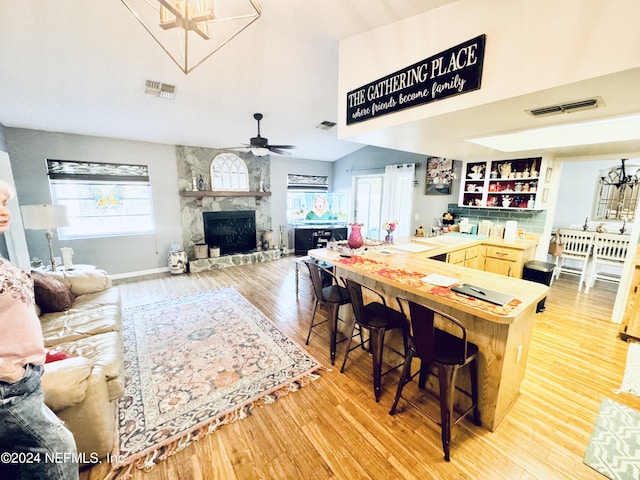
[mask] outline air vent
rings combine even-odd
[[[324,130],[328,130],[334,127],[337,124],[334,122],[328,121],[324,121],[317,125],[316,124],[316,128]]]
[[[547,115],[551,114],[562,113],[562,108],[559,106],[551,106],[549,107],[545,107],[529,110],[529,114],[530,113],[535,116]]]
[[[561,106],[564,112],[572,112],[578,110],[583,110],[588,109],[597,108],[598,104],[598,99],[587,99],[589,100],[584,100],[565,104]]]
[[[598,97],[599,98],[594,98],[560,104],[527,110],[527,112],[534,116],[542,116],[566,113],[573,113],[573,112],[596,108],[602,104],[602,99]]]
[[[145,84],[145,94],[156,96],[169,99],[173,99],[175,95],[175,86],[161,83],[156,81],[147,80]]]

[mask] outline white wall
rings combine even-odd
[[[5,133],[18,195],[21,205],[51,203],[45,159],[52,159],[141,164],[149,165],[157,233],[150,235],[111,237],[59,241],[54,233],[54,253],[59,254],[60,247],[72,247],[75,253],[73,261],[78,264],[92,264],[113,274],[162,269],[167,267],[166,257],[171,243],[182,239],[177,179],[175,146],[68,134],[54,133],[24,129],[6,128]],[[44,260],[48,258],[48,245],[43,231],[25,230],[30,254]]]
[[[592,218],[595,196],[597,192],[598,179],[602,170],[608,170],[621,164],[620,159],[614,160],[586,161],[563,162],[559,188],[553,224],[554,228],[568,228],[572,225],[582,225],[588,217],[589,228],[595,228],[599,223],[604,223],[609,231],[614,233],[621,227],[621,222],[603,222]],[[632,159],[626,165],[633,164],[640,165],[640,160]],[[627,231],[631,231],[631,225],[627,224]]]
[[[637,27],[638,1],[634,0],[461,0],[341,41],[339,51],[338,135],[342,138],[476,106],[487,104],[640,66],[640,31]],[[345,122],[347,92],[457,45],[481,34],[486,34],[486,50],[483,68],[481,89],[439,102],[434,102],[347,126]]]
[[[371,146],[367,146],[334,162],[334,175],[335,179],[333,190],[337,192],[351,192],[353,177],[358,175],[383,174],[385,166],[391,164],[420,163],[416,170],[416,177],[419,184],[413,188],[413,196],[410,232],[413,232],[422,223],[428,228],[433,218],[441,218],[443,213],[447,211],[449,203],[457,203],[460,180],[453,180],[451,193],[447,195],[425,195],[426,171],[426,164],[427,156]],[[462,162],[455,162],[454,170],[459,177],[461,172]]]
[[[74,249],[74,263],[84,263],[93,264],[118,276],[125,276],[132,273],[151,272],[166,269],[167,265],[166,255],[172,242],[182,242],[182,236],[176,150],[176,146],[21,129],[5,128],[9,153],[21,205],[44,203],[50,203],[51,199],[45,164],[46,158],[103,162],[149,164],[157,232],[153,235],[96,238],[77,240],[59,241],[54,233],[54,249],[57,254],[60,247],[69,246]],[[278,239],[279,225],[286,225],[286,204],[287,174],[291,173],[319,175],[328,175],[332,183],[334,165],[330,162],[324,162],[273,155],[269,157],[271,162],[271,185],[266,186],[271,190],[271,211],[274,240]],[[29,254],[44,259],[48,258],[48,246],[43,232],[25,230]],[[3,236],[0,251],[6,250]]]

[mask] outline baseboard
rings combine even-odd
[[[130,272],[126,272],[115,274],[108,275],[112,280],[116,280],[141,276],[150,275],[169,272],[169,267],[161,267],[163,268],[150,269]]]

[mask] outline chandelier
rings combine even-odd
[[[255,0],[216,0],[214,9],[214,0],[120,0],[182,71],[187,74],[201,64],[260,17],[262,11]]]
[[[637,165],[629,166],[625,164],[627,159],[621,159],[621,165],[607,170],[600,171],[599,186],[595,204],[595,218],[605,220],[621,220],[625,221],[634,219],[640,193],[640,169]],[[632,176],[629,172],[635,169],[635,173]],[[624,233],[624,223],[620,233]]]
[[[607,171],[601,173],[600,181],[601,185],[610,186],[614,186],[617,188],[627,185],[631,187],[640,184],[640,177],[638,176],[640,169],[636,166],[631,167],[636,169],[635,173],[631,175],[627,172],[625,164],[627,159],[621,159],[621,166],[613,168]]]

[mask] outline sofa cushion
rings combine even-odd
[[[120,331],[121,325],[121,313],[117,305],[105,305],[92,308],[79,309],[73,308],[63,313],[51,314],[45,314],[40,317],[41,325],[44,338],[45,347],[52,348],[61,344],[103,333]]]
[[[39,306],[42,312],[46,313],[53,312],[61,312],[69,309],[73,304],[74,296],[66,285],[57,278],[51,275],[33,271],[31,274],[34,284],[35,301]]]
[[[109,389],[110,400],[120,397],[124,391],[124,346],[119,332],[110,332],[91,336],[67,343],[60,344],[57,348],[75,356],[79,356],[91,360],[94,366],[99,366],[106,378]]]
[[[78,404],[85,399],[87,386],[86,382],[91,373],[93,366],[93,360],[80,357],[75,357],[52,363],[46,364],[41,381],[45,403],[55,412]]]
[[[57,345],[94,335],[109,332],[120,332],[122,323],[120,294],[118,288],[111,288],[104,291],[77,296],[71,309],[61,313],[50,313],[39,316],[46,347],[51,348]]]
[[[108,289],[112,287],[112,282],[108,275],[104,270],[95,269],[89,270],[80,269],[76,270],[60,271],[50,274],[64,283],[74,295],[80,295],[97,292]]]

